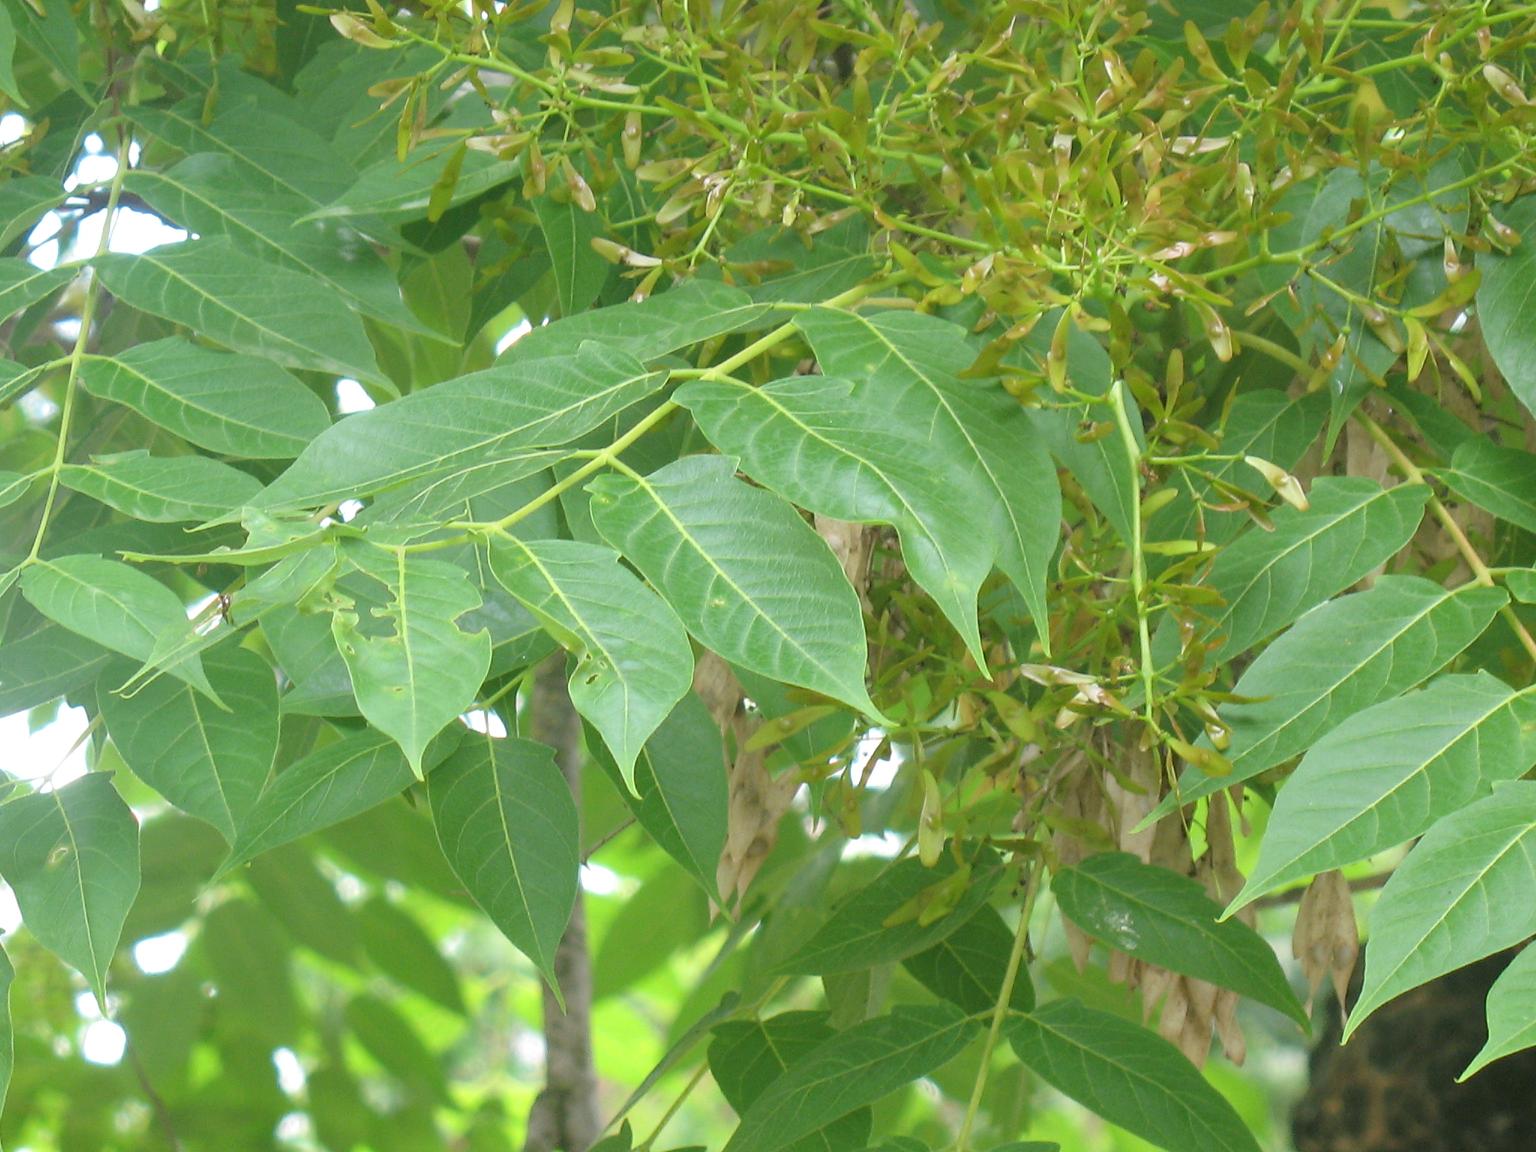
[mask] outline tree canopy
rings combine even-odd
[[[1510,1],[1214,0],[472,0],[457,4],[0,0],[0,714],[16,737],[0,753],[0,924],[0,1141],[23,1149],[652,1150],[875,1152],[1288,1148],[1285,1077],[1239,1068],[1249,1050],[1297,1053],[1363,963],[1343,1038],[1401,995],[1536,936],[1536,246],[1535,7]],[[1487,994],[1488,1043],[1464,1074],[1536,1044],[1536,952],[1523,951]],[[50,763],[24,735],[67,731],[76,748]]]

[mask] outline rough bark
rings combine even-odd
[[[549,985],[543,988],[543,1013],[546,1048],[545,1084],[530,1110],[524,1152],[585,1152],[598,1138],[600,1131],[591,1031],[592,980],[582,897],[579,890],[572,916],[555,954],[554,969],[565,999],[564,1012]],[[555,749],[556,759],[579,804],[583,755],[581,723],[568,698],[562,657],[556,656],[539,668],[533,681],[532,736]]]

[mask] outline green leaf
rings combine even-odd
[[[206,456],[154,457],[142,449],[94,458],[90,465],[63,465],[59,474],[62,485],[93,498],[136,519],[154,522],[206,521],[244,505],[261,491],[262,484],[250,475]]]
[[[710,281],[692,280],[641,301],[629,301],[609,307],[579,311],[530,330],[505,353],[500,363],[510,366],[525,360],[548,359],[577,353],[583,343],[591,339],[646,363],[719,336],[755,326],[774,314],[769,307],[756,303],[742,290]]]
[[[986,903],[1001,872],[994,857],[985,857],[969,867],[969,875],[959,875],[953,858],[946,854],[934,868],[927,868],[914,856],[897,862],[828,911],[825,924],[777,967],[780,972],[799,974],[829,974],[854,971],[902,959],[930,949],[960,929]],[[936,898],[958,885],[951,909],[924,924],[922,916],[909,914],[928,896]]]
[[[41,269],[21,259],[7,257],[0,259],[0,319],[9,318],[61,288],[79,274],[79,268],[70,265]]]
[[[1259,1146],[1235,1110],[1179,1051],[1156,1034],[1117,1016],[1087,1008],[1075,1000],[1058,1000],[1008,1023],[1005,1031],[1019,1059],[1049,1084],[1105,1119],[1172,1152],[1258,1152]]]
[[[1183,773],[1177,789],[1153,814],[1157,818],[1182,805],[1256,775],[1299,754],[1354,713],[1412,688],[1446,665],[1484,631],[1506,599],[1498,590],[1468,584],[1451,591],[1418,576],[1382,576],[1367,590],[1343,596],[1315,608],[1266,648],[1241,676],[1232,692],[1239,700],[1221,707],[1220,716],[1230,733],[1226,753],[1233,771],[1217,778],[1192,768]]]
[[[577,813],[569,788],[548,747],[526,740],[470,738],[430,776],[428,788],[432,816],[444,854],[452,869],[499,930],[555,985],[554,953],[573,908],[578,889],[579,850]]]
[[[1505,381],[1530,412],[1536,413],[1536,298],[1531,285],[1536,282],[1536,196],[1527,195],[1498,210],[1499,219],[1524,238],[1515,251],[1507,255],[1492,251],[1479,255],[1477,266],[1482,275],[1476,293],[1476,308],[1483,340]]]
[[[995,909],[984,907],[933,947],[906,957],[901,961],[910,974],[937,996],[971,1013],[985,1012],[994,1008],[1001,992],[1015,938]],[[1016,972],[1008,1007],[1021,1012],[1033,1010],[1036,997],[1026,968],[1022,963]]]
[[[14,1033],[10,1002],[10,993],[15,974],[14,968],[4,950],[0,947],[0,1110],[3,1108],[10,1084],[14,1066]]]
[[[628,790],[635,791],[635,763],[643,746],[692,685],[693,659],[687,633],[671,608],[620,563],[619,555],[603,546],[563,540],[526,541],[504,536],[490,542],[490,567],[497,580],[526,606],[575,659],[569,681],[570,698],[577,711],[599,731],[619,767]]]
[[[905,563],[914,580],[930,594],[966,642],[979,666],[985,666],[977,622],[977,596],[993,565],[994,548],[970,520],[970,509],[952,486],[951,478],[910,423],[892,410],[874,379],[847,380],[807,374],[753,387],[734,381],[700,380],[685,384],[673,398],[690,409],[708,438],[725,453],[739,457],[743,471],[801,507],[841,520],[888,523],[899,529]]]
[[[237,352],[262,356],[286,367],[317,370],[391,388],[389,381],[380,371],[360,319],[334,292],[305,275],[261,260],[239,249],[226,237],[212,237],[159,248],[141,255],[112,254],[94,262],[103,285],[124,303],[184,326]]]
[[[1489,989],[1486,1006],[1488,1038],[1484,1046],[1457,1079],[1463,1082],[1494,1061],[1536,1045],[1536,950],[1526,947],[1508,965]]]
[[[337,609],[332,618],[332,632],[349,672],[356,699],[364,717],[399,743],[418,778],[423,777],[423,755],[430,741],[471,706],[490,666],[491,640],[485,629],[467,635],[455,622],[482,602],[467,572],[457,566],[401,551],[389,552],[364,545],[344,549],[344,556],[359,570],[385,586],[390,600],[363,619],[354,609]]]
[[[1536,569],[1508,570],[1504,575],[1506,586],[1514,599],[1522,603],[1536,603]]]
[[[356,968],[360,959],[361,939],[356,915],[337,893],[334,883],[316,864],[314,856],[303,844],[291,843],[278,849],[263,853],[244,867],[242,878],[259,897],[262,905],[280,923],[294,941],[319,955]]]
[[[717,1027],[708,1052],[709,1069],[727,1102],[741,1116],[779,1077],[836,1035],[825,1012],[794,1011],[781,1013],[763,1020],[731,1021]],[[788,1146],[806,1152],[832,1152],[836,1149],[863,1147],[869,1138],[872,1121],[870,1109],[863,1106],[843,1115],[826,1126],[797,1139]]]
[[[344,498],[365,496],[424,477],[437,479],[459,470],[483,466],[527,449],[557,446],[569,442],[661,388],[667,374],[648,371],[633,357],[588,342],[573,356],[511,362],[440,384],[340,421],[314,440],[292,466],[272,483],[256,504],[265,509],[321,506]]]
[[[448,1102],[447,1082],[440,1062],[403,1015],[377,997],[363,994],[354,997],[347,1003],[344,1013],[345,1022],[352,1035],[373,1058],[392,1076],[418,1096],[439,1102]]]
[[[16,31],[8,8],[0,4],[0,88],[16,105],[25,106],[26,102],[18,88],[14,72],[14,56],[16,45]],[[5,1087],[9,1080],[9,1064],[6,1063],[6,1076],[0,1080],[0,1105],[3,1105]],[[9,1050],[9,1024],[7,1020],[7,1038],[5,1042],[7,1053]]]
[[[1220,921],[1221,909],[1198,882],[1164,868],[1145,864],[1129,853],[1113,852],[1095,855],[1053,877],[1052,888],[1064,915],[1084,931],[1114,948],[1146,962],[1228,988],[1284,1012],[1306,1028],[1308,1015],[1293,993],[1272,948],[1251,928],[1236,920]]]
[[[208,153],[229,157],[242,184],[265,191],[296,197],[318,208],[342,194],[356,180],[356,172],[329,141],[300,122],[257,105],[235,101],[226,102],[210,122],[205,118],[206,103],[199,97],[170,108],[136,107],[131,113],[135,124],[185,154]]]
[[[1502,447],[1482,437],[1472,437],[1456,448],[1450,467],[1435,472],[1457,495],[1500,518],[1529,532],[1536,532],[1536,455],[1519,449]]]
[[[466,150],[460,140],[452,140],[445,145],[440,141],[425,141],[403,160],[388,156],[365,169],[351,187],[338,198],[310,215],[316,219],[335,218],[379,217],[396,224],[419,218],[434,219],[448,208],[472,199],[521,175],[521,160],[500,160],[483,152]],[[450,165],[458,163],[449,197],[438,205],[434,192],[439,188]]]
[[[1485,673],[1442,677],[1424,689],[1359,712],[1316,743],[1281,789],[1260,846],[1259,860],[1228,913],[1268,891],[1302,877],[1351,864],[1420,835],[1441,819],[1489,791],[1494,783],[1519,777],[1536,763],[1536,740],[1522,726],[1536,723],[1536,702]]]
[[[958,1008],[946,1005],[895,1009],[891,1014],[857,1024],[819,1045],[771,1083],[743,1114],[739,1127],[725,1146],[725,1152],[773,1152],[793,1146],[802,1138],[932,1072],[960,1054],[980,1029]]]
[[[231,844],[255,805],[271,771],[278,740],[278,698],[274,670],[256,654],[228,643],[208,651],[203,658],[209,680],[228,708],[221,709],[183,683],[164,677],[153,679],[129,697],[103,691],[97,697],[110,735],[129,768],[178,808],[215,826]]]
[[[418,921],[402,908],[381,894],[376,894],[358,908],[356,913],[362,929],[363,941],[369,957],[378,968],[401,986],[417,992],[452,1012],[465,1013],[465,1007],[456,972]]]
[[[593,521],[605,538],[622,551],[671,604],[693,635],[730,662],[838,699],[874,717],[879,715],[864,686],[865,636],[859,602],[831,551],[787,502],[735,479],[732,461],[716,456],[690,456],[645,477],[606,475],[589,484]]]
[[[632,792],[608,750],[596,738],[586,741],[589,749],[613,782],[628,808],[655,842],[697,880],[711,898],[717,899],[716,870],[727,838],[728,790],[722,735],[704,704],[690,693],[681,700],[647,742],[636,761]]]
[[[1362,990],[1347,1020],[1342,1038],[1346,1041],[1370,1014],[1393,998],[1443,974],[1522,942],[1536,932],[1536,905],[1528,897],[1536,886],[1536,782],[1516,781],[1500,784],[1491,795],[1437,821],[1393,872],[1372,911]]]
[[[573,316],[587,307],[605,286],[612,267],[592,249],[591,240],[603,236],[603,223],[597,213],[584,212],[571,199],[559,204],[546,195],[533,200],[533,207],[550,254],[560,315]]]
[[[256,459],[285,459],[294,457],[331,424],[326,404],[291,374],[262,358],[213,351],[174,337],[135,346],[111,357],[87,357],[82,378],[87,390],[100,397],[127,406],[146,419],[213,453]]]
[[[108,774],[92,772],[54,791],[29,794],[0,805],[0,874],[13,890],[25,924],[38,941],[85,976],[99,1003],[104,1006],[107,971],[140,882],[138,823],[114,787]]]
[[[19,237],[31,232],[43,215],[63,201],[68,194],[60,180],[40,175],[19,175],[12,173],[4,182],[0,182],[0,247],[6,247]]]
[[[1430,491],[1423,485],[1402,485],[1385,490],[1369,479],[1358,477],[1324,478],[1313,483],[1308,512],[1286,507],[1273,514],[1273,532],[1250,531],[1226,548],[1214,560],[1207,584],[1222,597],[1226,607],[1213,622],[1209,634],[1222,637],[1207,658],[1242,653],[1361,578],[1402,549],[1417,528]]]
[[[353,817],[403,792],[414,780],[412,769],[397,745],[382,732],[359,731],[307,754],[275,777],[264,790],[244,823],[239,828],[229,857],[220,868],[221,877],[263,852]]]
[[[331,290],[358,311],[393,326],[430,336],[438,334],[415,317],[402,301],[400,289],[391,270],[369,245],[318,223],[298,223],[313,208],[313,203],[293,194],[256,187],[243,180],[239,163],[228,155],[199,153],[166,170],[138,169],[128,175],[124,184],[162,214],[200,236],[227,236],[240,248],[266,260],[301,273]]]
[[[1045,585],[1060,531],[1060,497],[1053,462],[1020,405],[993,382],[960,379],[976,358],[960,326],[913,312],[891,312],[872,316],[814,308],[796,318],[826,375],[871,380],[871,386],[897,420],[929,432],[925,458],[943,461],[959,501],[970,509],[969,530],[990,544],[993,561],[1021,592],[1036,621],[1046,620]]]
[[[105,647],[144,662],[194,636],[180,599],[169,589],[141,571],[120,562],[90,555],[70,555],[34,563],[21,575],[21,591],[35,608],[61,625]],[[217,695],[207,681],[199,656],[192,654],[167,669],[169,673],[189,683],[217,702]]]

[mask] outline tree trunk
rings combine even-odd
[[[564,1012],[548,984],[543,988],[543,1012],[546,1053],[545,1085],[530,1110],[524,1152],[585,1152],[596,1141],[600,1131],[591,1032],[592,983],[582,896],[579,889],[570,920],[556,952],[553,966],[566,1002]],[[532,715],[532,736],[555,749],[556,760],[580,806],[583,751],[581,724],[571,704],[565,683],[563,654],[546,661],[535,673]]]

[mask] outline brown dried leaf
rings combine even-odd
[[[1350,889],[1341,871],[1335,870],[1316,876],[1301,900],[1293,935],[1292,954],[1300,961],[1309,985],[1307,1008],[1310,1013],[1313,999],[1325,976],[1331,978],[1341,1010],[1346,1001],[1346,991],[1359,951],[1359,938]]]

